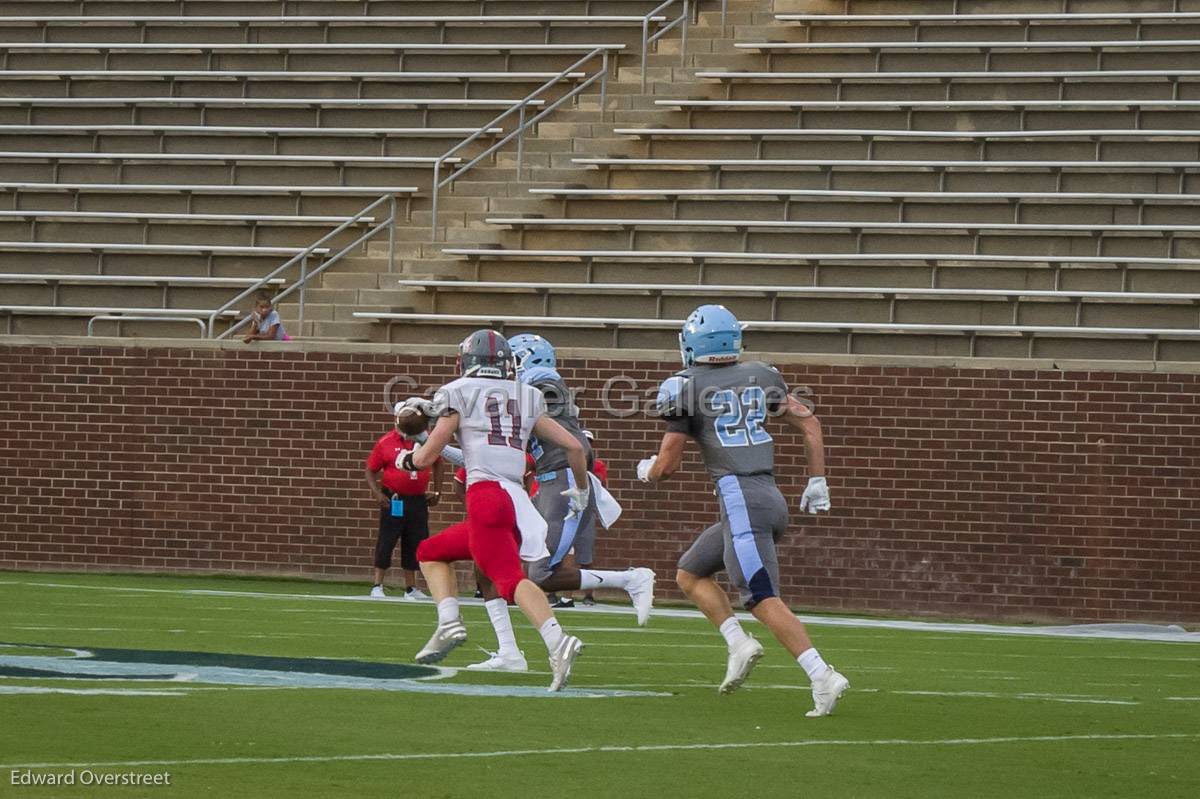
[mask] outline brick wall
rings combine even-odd
[[[796,365],[782,367],[790,383],[809,386],[826,430],[834,513],[818,519],[794,515],[794,530],[781,549],[785,596],[799,606],[824,609],[947,613],[955,616],[1200,621],[1200,375]],[[246,572],[366,578],[370,564],[375,511],[362,482],[361,461],[376,437],[388,428],[383,386],[393,377],[412,374],[426,390],[450,377],[451,360],[441,356],[174,347],[149,349],[132,346],[0,347],[0,568]],[[600,416],[600,389],[607,378],[626,374],[643,393],[674,368],[673,363],[569,360],[563,376],[584,389],[580,400],[627,512],[598,545],[598,565],[644,564],[656,568],[669,586],[676,556],[717,511],[708,484],[690,455],[687,478],[650,491],[631,478],[636,460],[653,450],[662,431],[654,421]],[[805,480],[802,450],[794,436],[780,433],[780,477],[785,494],[797,498]],[[435,519],[438,525],[459,515],[453,502]]]

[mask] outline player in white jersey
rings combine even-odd
[[[577,637],[566,635],[555,618],[542,589],[525,577],[520,561],[536,561],[548,556],[545,540],[547,526],[530,501],[522,484],[526,463],[526,449],[531,433],[565,448],[578,485],[563,492],[569,502],[569,513],[580,514],[590,502],[584,450],[574,437],[548,416],[541,391],[513,379],[514,369],[511,351],[505,339],[493,330],[479,330],[462,342],[459,354],[460,378],[441,388],[433,401],[441,415],[424,445],[406,454],[401,468],[419,470],[432,463],[457,432],[467,468],[467,519],[424,541],[416,555],[438,610],[438,628],[416,659],[423,663],[437,662],[466,640],[467,632],[459,613],[455,576],[450,564],[459,560],[473,560],[507,602],[515,601],[541,634],[547,646],[552,674],[551,692],[566,686],[574,659],[584,645]]]

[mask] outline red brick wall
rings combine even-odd
[[[833,366],[783,368],[792,385],[809,385],[825,427],[834,513],[816,520],[794,513],[794,530],[781,549],[785,596],[799,606],[824,609],[945,613],[959,616],[1200,621],[1200,379],[1198,375]],[[414,374],[428,389],[450,376],[451,361],[443,357],[188,348],[0,346],[0,568],[17,569],[228,571],[366,578],[373,541],[374,512],[361,475],[361,459],[389,424],[382,386],[395,375]],[[647,390],[675,367],[667,362],[570,361],[563,375],[584,390],[580,400],[627,512],[598,545],[598,565],[646,564],[655,568],[669,587],[676,557],[717,511],[708,483],[690,455],[687,478],[650,491],[632,479],[634,463],[654,449],[661,432],[657,421],[600,417],[599,391],[606,378],[625,373]],[[781,433],[780,480],[786,494],[797,498],[805,481],[802,449],[792,435]],[[441,524],[460,512],[454,503],[436,519]]]

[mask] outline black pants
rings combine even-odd
[[[419,570],[416,554],[419,543],[429,537],[428,508],[424,494],[412,496],[395,496],[404,503],[403,515],[398,517],[392,516],[390,506],[380,508],[379,530],[375,555],[375,568],[388,569],[392,562],[392,554],[398,541],[400,545],[400,564],[402,569],[413,571]]]

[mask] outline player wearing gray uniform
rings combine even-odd
[[[552,571],[561,564],[573,545],[579,530],[594,522],[597,498],[593,497],[581,516],[567,518],[565,498],[558,492],[573,486],[573,478],[568,467],[566,451],[552,442],[534,439],[530,441],[530,451],[535,460],[535,467],[539,490],[533,499],[534,505],[548,523],[547,546],[551,556],[548,560],[529,565],[530,578],[540,584],[549,580]],[[547,414],[575,437],[587,454],[589,471],[592,464],[591,446],[579,421],[579,413],[568,388],[556,370],[543,366],[533,366],[522,370],[519,377],[523,382],[540,390],[546,402]]]
[[[820,423],[810,409],[789,395],[780,372],[761,362],[741,362],[741,325],[724,306],[706,305],[690,314],[679,337],[685,370],[663,382],[656,406],[668,422],[659,453],[638,463],[638,478],[646,482],[661,482],[679,469],[686,440],[696,440],[706,467],[714,479],[721,512],[720,521],[704,531],[679,560],[677,578],[680,587],[720,631],[730,648],[726,674],[719,691],[730,694],[742,684],[763,653],[762,645],[742,630],[726,595],[713,577],[724,568],[740,593],[742,602],[796,658],[811,680],[814,708],[807,716],[828,716],[850,683],[820,657],[801,622],[779,597],[779,566],[774,544],[787,531],[788,504],[774,481],[774,442],[765,425],[768,419],[777,417],[802,434],[811,476],[801,501],[801,509],[829,510],[830,504],[824,474],[824,451]]]
[[[768,415],[777,415],[787,398],[787,388],[779,371],[758,361],[726,365],[696,365],[677,375],[673,385],[681,390],[677,407],[667,413],[667,430],[692,437],[699,445],[704,461],[716,483],[721,509],[721,520],[704,531],[679,561],[679,568],[693,574],[707,577],[725,569],[747,608],[778,594],[779,567],[774,544],[786,531],[788,522],[787,503],[775,482],[773,440],[762,426]],[[744,408],[746,419],[739,419]]]

